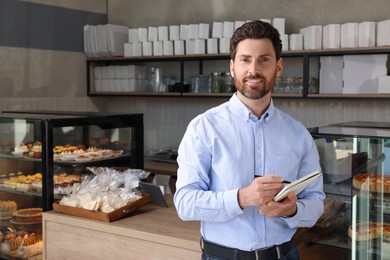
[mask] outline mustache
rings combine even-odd
[[[263,75],[259,74],[257,74],[253,75],[247,76],[243,78],[244,81],[247,80],[262,79],[260,80],[266,81],[265,77]]]

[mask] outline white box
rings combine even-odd
[[[194,54],[205,54],[206,52],[206,40],[204,39],[195,39],[194,42]]]
[[[146,42],[148,38],[148,29],[146,28],[138,28],[138,41],[141,42]]]
[[[126,69],[127,67],[126,78],[135,78],[135,74],[136,66],[134,65],[128,65],[127,64]]]
[[[201,39],[208,39],[210,34],[210,28],[209,24],[201,23],[199,25],[199,34],[198,38]]]
[[[148,41],[150,42],[157,41],[158,39],[158,31],[157,27],[148,27]]]
[[[280,35],[284,35],[285,33],[285,18],[273,18],[272,20],[272,24],[274,28],[276,28],[279,32]]]
[[[207,53],[210,54],[217,54],[218,52],[218,39],[216,38],[211,38],[207,39]]]
[[[104,78],[102,76],[102,67],[100,66],[95,66],[94,69],[94,79],[100,79]]]
[[[375,45],[376,31],[376,23],[374,22],[362,22],[360,23],[359,24],[359,38],[358,47],[374,47]]]
[[[170,26],[169,27],[169,40],[173,41],[175,40],[179,40],[180,38],[180,27],[177,25],[172,25]]]
[[[152,42],[143,42],[142,45],[142,56],[152,56]]]
[[[223,36],[223,23],[221,22],[213,22],[212,31],[212,38],[222,38]]]
[[[390,76],[379,76],[378,79],[378,93],[390,93]]]
[[[167,41],[168,39],[168,26],[158,26],[158,41]]]
[[[245,24],[245,21],[235,21],[234,24],[234,31],[240,27],[244,24]]]
[[[135,87],[136,83],[135,84],[136,80],[134,78],[130,78],[132,79],[129,79],[129,83],[128,83],[129,85],[129,89],[128,87],[129,91],[129,92],[133,92],[135,91]]]
[[[124,57],[130,57],[134,56],[133,53],[133,43],[125,43],[124,46]]]
[[[142,42],[134,42],[136,43],[132,43],[133,51],[133,56],[142,56]]]
[[[199,35],[199,24],[190,24],[189,27],[188,39],[198,39]]]
[[[107,73],[108,71],[107,75],[107,78],[110,79],[114,79],[115,77],[115,66],[111,65],[106,67],[108,68]]]
[[[340,31],[341,25],[339,24],[331,24],[323,26],[323,48],[325,49],[340,48]]]
[[[173,55],[173,41],[164,41],[163,44],[163,55],[167,56],[168,55]]]
[[[343,56],[320,56],[319,87],[319,94],[330,93],[343,93],[343,65],[344,61]]]
[[[153,56],[162,56],[163,54],[163,42],[161,41],[156,41],[154,42],[153,43]]]
[[[282,51],[286,51],[289,50],[289,36],[286,34],[284,34],[280,36],[282,43]]]
[[[303,50],[303,35],[301,34],[291,34],[289,38],[289,49],[292,50]]]
[[[226,21],[223,24],[223,38],[231,38],[233,34],[234,30],[234,22]]]
[[[190,55],[195,54],[195,41],[194,39],[190,39],[185,41],[185,54]]]
[[[103,79],[108,79],[108,66],[102,66],[101,69],[102,76],[100,77]]]
[[[189,25],[180,25],[180,40],[185,40],[189,39]]]
[[[184,41],[182,40],[175,40],[174,43],[174,55],[184,55],[185,53]]]
[[[386,21],[381,21],[377,23],[377,30],[376,37],[377,35],[376,41],[376,45],[379,46],[386,46],[390,45],[390,20],[384,20]]]
[[[219,52],[222,53],[229,53],[230,51],[230,38],[220,38],[219,41]]]
[[[306,27],[300,29],[300,34],[303,34],[303,47],[305,50],[314,49],[321,49],[322,47],[322,26],[318,25],[315,25]]]
[[[136,28],[131,28],[129,29],[128,38],[128,42],[130,43],[139,41],[138,40],[138,29]]]
[[[341,25],[340,44],[341,48],[354,48],[358,47],[359,35],[359,24],[357,23],[346,23]]]
[[[385,54],[376,54],[370,55],[344,55],[344,63],[343,78],[344,82],[343,91],[344,94],[357,94],[378,93],[378,77],[387,75],[387,67],[386,69],[387,55]]]
[[[122,79],[121,82],[121,92],[128,92],[130,91],[129,80],[130,79]]]

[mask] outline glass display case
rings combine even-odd
[[[324,178],[324,190],[327,195],[325,202],[324,213],[312,230],[316,235],[310,242],[345,249],[344,259],[389,259],[390,251],[390,128],[384,125],[380,128],[380,124],[343,124],[309,129],[317,145]]]
[[[121,169],[126,168],[143,168],[144,159],[143,146],[143,114],[117,114],[50,112],[35,112],[0,112],[0,229],[5,249],[2,244],[0,258],[17,257],[23,258],[22,252],[33,254],[35,248],[19,250],[22,246],[14,245],[14,240],[21,236],[20,240],[29,237],[28,243],[24,240],[23,245],[37,245],[42,239],[42,211],[51,210],[53,202],[60,199],[64,195],[71,193],[77,188],[84,177],[91,173],[87,168],[91,166],[117,167]]]

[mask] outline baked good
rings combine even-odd
[[[12,219],[11,220],[15,223],[21,224],[26,223],[34,223],[41,222],[42,220],[42,209],[40,208],[25,208],[27,209],[23,209],[15,211],[12,215]]]
[[[17,205],[15,201],[0,201],[0,218],[6,218],[11,217],[13,213],[17,210]]]
[[[16,257],[23,259],[27,259],[36,255],[38,255],[42,254],[43,243],[44,242],[40,241],[36,243],[35,244],[25,245],[19,247],[16,252]]]
[[[384,224],[380,222],[362,222],[356,224],[355,237],[356,241],[365,241],[375,239],[381,236],[382,234]],[[353,234],[352,225],[348,227],[348,235],[352,238],[353,238]],[[388,226],[387,223],[386,226]]]
[[[373,173],[359,173],[353,177],[353,179],[352,183],[354,188],[360,190],[372,192],[377,192],[390,193],[390,176],[388,175]]]
[[[12,189],[16,189],[17,182],[17,178],[15,177],[10,177],[10,178],[4,181],[3,185],[5,188]]]

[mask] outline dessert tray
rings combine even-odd
[[[106,222],[112,222],[120,219],[128,215],[133,212],[137,209],[147,204],[151,201],[151,195],[144,193],[142,193],[142,197],[139,199],[128,204],[109,213],[105,213],[100,211],[87,210],[82,208],[68,206],[62,205],[57,202],[53,203],[54,212],[80,217],[101,221]]]

